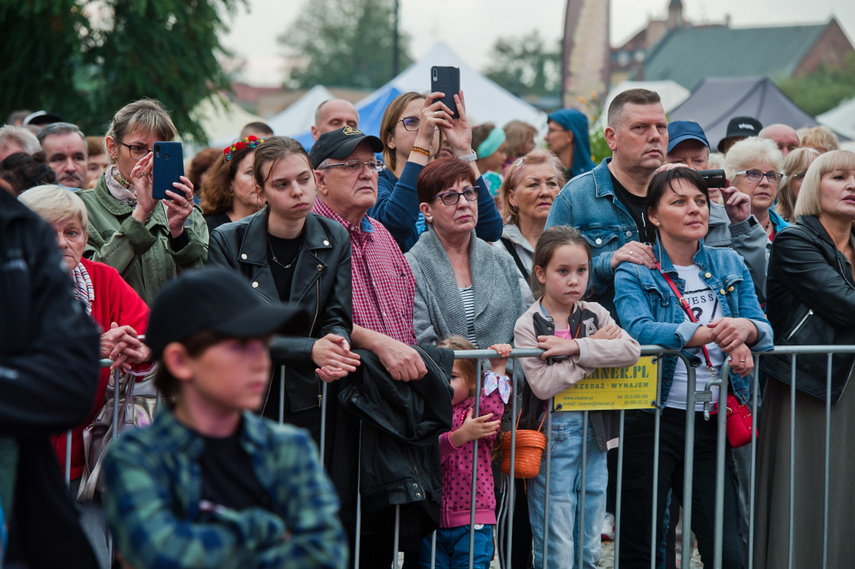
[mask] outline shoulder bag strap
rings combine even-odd
[[[697,321],[687,302],[680,292],[671,278],[661,270],[659,263],[657,262],[655,266],[672,290],[679,301],[682,308],[691,322],[697,323]],[[713,378],[717,378],[708,353],[706,346],[702,345],[701,347],[705,357],[706,363]]]
[[[512,257],[516,264],[520,272],[528,283],[530,279],[530,275],[529,271],[525,268],[517,252],[513,243],[509,238],[505,237],[500,237],[501,241]]]

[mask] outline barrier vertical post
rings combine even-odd
[[[585,524],[587,471],[588,463],[587,457],[588,449],[588,411],[583,411],[582,425],[582,452],[580,465],[581,471],[581,499],[579,505],[580,518],[579,522],[578,533],[580,537],[580,543],[576,544],[577,562],[577,567],[583,567],[583,563],[585,540]],[[574,487],[571,491],[575,491]]]
[[[479,439],[475,438],[473,442],[473,450],[472,455],[473,464],[471,480],[470,509],[469,548],[469,563],[468,567],[472,569],[474,565],[475,527],[476,499],[477,469],[477,462]],[[482,391],[482,361],[480,358],[476,360],[476,389],[474,405],[473,418],[480,417],[480,399]]]
[[[827,362],[826,394],[825,407],[826,414],[825,427],[824,486],[823,505],[823,543],[822,568],[826,569],[828,561],[829,498],[830,476],[830,466],[831,408],[832,365],[832,356],[829,352]]]
[[[789,495],[788,514],[788,569],[792,569],[793,562],[794,538],[794,493],[795,451],[795,413],[796,391],[796,361],[797,357],[794,353],[791,357],[790,408],[790,430],[789,434],[790,440],[789,465],[789,487],[788,491]]]
[[[546,436],[547,442],[545,451],[546,455],[544,491],[543,537],[542,552],[543,566],[548,568],[548,545],[550,532],[548,523],[549,517],[549,503],[551,468],[551,451],[552,441],[551,437],[552,415],[554,407],[554,398],[550,396],[546,410],[547,417],[546,426]]]
[[[280,366],[279,399],[279,425],[284,424],[284,405],[285,383],[285,365]]]

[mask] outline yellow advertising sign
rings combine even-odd
[[[655,356],[644,356],[633,366],[622,368],[601,368],[594,371],[571,387],[556,395],[554,399],[555,408],[565,411],[573,410],[580,411],[610,410],[652,408],[655,401],[658,363]]]

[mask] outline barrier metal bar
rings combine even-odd
[[[758,445],[753,443],[757,440],[756,435],[757,431],[755,427],[751,446],[750,459],[749,494],[749,516],[748,539],[748,569],[753,569],[754,553],[755,513],[755,503],[756,471],[757,449]],[[755,418],[759,411],[759,362],[760,358],[758,354],[754,354],[754,371],[751,388],[752,408]]]
[[[469,566],[471,569],[474,565],[475,527],[477,473],[478,467],[478,454],[479,438],[473,440],[473,449],[472,454],[473,465],[471,479],[470,510],[469,547]],[[473,418],[480,417],[480,399],[482,392],[483,377],[482,370],[482,364],[483,360],[479,359],[476,362],[476,390],[474,403]]]
[[[66,442],[65,465],[64,474],[65,478],[66,486],[70,486],[71,467],[72,441],[72,429],[69,429],[66,433]]]
[[[656,554],[660,545],[657,536],[658,509],[657,505],[658,499],[658,493],[657,482],[659,478],[659,459],[661,419],[661,412],[662,408],[661,403],[662,367],[660,364],[657,368],[657,403],[654,422],[654,441],[652,473],[652,478],[654,486],[652,493],[651,515],[652,519],[650,543],[651,543],[651,550],[650,569],[656,569]],[[623,477],[623,472],[619,472],[618,476]],[[687,364],[687,370],[692,369]],[[622,500],[622,496],[618,496],[618,499]]]
[[[517,424],[516,419],[518,411],[517,406],[519,387],[517,380],[517,367],[518,359],[512,359],[511,378],[513,389],[511,396],[511,428],[510,451],[509,480],[508,491],[507,530],[506,534],[507,548],[506,562],[509,566],[512,562],[513,525],[516,496],[515,468],[516,438]],[[501,542],[498,543],[501,548]]]
[[[684,494],[682,502],[683,516],[683,529],[681,553],[681,566],[689,567],[689,561],[691,557],[690,540],[691,533],[686,529],[691,527],[693,486],[691,482],[694,475],[694,439],[696,415],[696,398],[698,397],[697,386],[696,368],[691,366],[688,361],[684,359],[687,372],[687,398],[685,424],[684,457],[684,471],[683,475],[684,487]],[[658,484],[658,474],[654,478],[654,484]],[[676,524],[677,520],[669,520],[669,524]],[[658,458],[658,452],[653,456]],[[670,495],[674,498],[673,490]],[[710,385],[716,383],[711,380]],[[661,384],[661,372],[660,374],[660,386]],[[705,397],[704,403],[708,403]]]
[[[794,516],[795,448],[795,414],[796,392],[796,374],[797,370],[796,365],[797,354],[791,354],[791,361],[790,404],[790,425],[789,434],[790,438],[789,461],[789,487],[788,491],[789,495],[788,512],[788,569],[793,569],[794,531]]]
[[[542,567],[548,567],[549,517],[549,494],[551,474],[552,421],[552,417],[554,406],[554,398],[550,397],[547,404],[546,418],[546,437],[547,441],[545,451],[546,455],[544,493],[544,507],[542,549]]]
[[[718,411],[716,415],[717,426],[716,447],[716,461],[715,498],[713,544],[713,569],[721,569],[722,565],[724,507],[723,509],[724,493],[724,468],[725,464],[726,440],[727,395],[729,386],[729,360],[725,360],[720,369]],[[684,532],[683,540],[685,544],[687,537]],[[686,558],[684,549],[683,554],[684,563]]]
[[[397,569],[398,565],[398,552],[399,548],[400,528],[400,505],[395,505],[395,526],[393,540],[393,566]]]
[[[830,448],[831,426],[830,422],[831,408],[831,396],[832,354],[828,353],[827,360],[826,395],[825,408],[826,413],[825,430],[824,485],[823,508],[823,561],[822,565],[823,569],[827,569],[828,559],[828,545],[829,511],[830,465]]]
[[[583,563],[585,544],[585,529],[586,493],[587,471],[588,463],[587,459],[588,447],[588,416],[589,412],[586,409],[583,413],[582,424],[583,424],[582,433],[582,450],[580,466],[581,471],[580,492],[581,497],[578,508],[580,513],[579,523],[577,532],[580,537],[579,542],[576,546],[577,560],[577,567],[583,567]],[[572,491],[575,491],[575,484],[574,487]]]
[[[321,396],[321,414],[320,437],[319,453],[321,462],[323,464],[325,456],[326,423],[327,413],[327,408],[326,404],[327,398],[327,391],[328,385],[326,381],[321,381],[321,387],[322,391]]]
[[[284,424],[284,406],[285,384],[285,366],[281,364],[280,368],[279,397],[279,425]]]
[[[694,450],[692,431],[687,431],[686,458],[687,467],[684,471],[684,482],[688,491],[684,493],[683,536],[682,560],[686,564],[691,557],[691,483],[693,472],[692,457]],[[760,357],[771,353],[793,356],[792,363],[794,371],[796,354],[826,354],[829,359],[828,378],[831,371],[831,357],[833,353],[855,353],[855,346],[781,346],[772,351],[754,355],[756,370]],[[830,459],[830,381],[827,400],[824,515],[823,566],[827,566],[828,550],[829,469]],[[790,485],[788,566],[792,567],[792,560],[794,512],[793,508],[794,480],[792,476],[795,462],[793,443],[795,426],[794,387],[791,380],[791,414]],[[617,501],[616,506],[615,569],[619,569],[621,536],[623,449],[620,445],[618,455]],[[717,473],[715,542],[714,553],[714,566],[718,567],[721,563],[721,525],[723,521],[722,490],[718,488],[724,481]],[[516,440],[511,438],[511,476],[507,542],[507,557],[509,562],[512,552],[514,493],[513,481]],[[754,490],[756,474],[756,447],[751,454],[751,486],[749,540],[749,569],[753,566],[754,505]],[[518,393],[519,386],[516,374],[517,360],[522,357],[539,357],[543,350],[537,349],[514,349],[510,355],[513,368],[514,394]],[[455,359],[474,359],[496,357],[494,350],[455,351]],[[687,360],[680,352],[649,345],[641,347],[641,355],[672,355]],[[355,547],[355,567],[359,568],[358,555],[360,544],[359,534],[361,527],[361,493],[357,497],[357,535]],[[655,502],[652,513],[653,525],[651,565],[655,569],[656,550],[659,545],[655,536],[657,517]],[[654,429],[655,437],[654,456],[658,457],[659,449],[660,418],[657,412]],[[758,387],[755,373],[752,400],[755,411],[758,403]],[[660,365],[658,372],[656,402],[661,401],[661,378],[662,370]],[[626,427],[625,411],[621,410],[619,431],[622,438]],[[721,408],[726,408],[726,387],[721,387],[719,394]],[[548,529],[545,525],[544,560],[548,559]],[[691,386],[695,383],[694,370],[690,365],[686,365]],[[694,426],[694,412],[689,413],[687,404],[687,430],[690,422]],[[547,485],[551,467],[549,454],[547,454],[546,467]],[[513,418],[518,412],[516,395],[512,404]],[[658,479],[658,460],[654,460],[654,480]],[[470,559],[474,548],[474,540],[470,529]],[[324,392],[322,416],[326,416],[326,397]],[[551,432],[551,414],[548,414],[547,433]],[[516,434],[516,423],[514,419],[511,426],[511,433]],[[324,445],[326,432],[322,429],[321,449]],[[725,426],[726,415],[720,415],[718,419]],[[284,383],[280,384],[280,397],[284,392]],[[696,393],[692,387],[689,397],[694,398]],[[723,439],[723,431],[719,431],[719,442]],[[435,548],[430,562],[435,563]],[[547,435],[547,453],[551,446]],[[584,438],[583,453],[588,440]],[[548,499],[544,508],[548,514]],[[477,461],[477,454],[473,453],[473,459]],[[476,390],[480,391],[480,381]],[[358,485],[361,479],[358,475]]]

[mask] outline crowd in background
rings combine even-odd
[[[717,429],[691,397],[684,359],[663,357],[662,394],[654,409],[629,412],[621,435],[613,412],[581,413],[548,403],[597,368],[633,366],[643,344],[680,350],[697,368],[696,391],[715,386],[727,361],[729,396],[746,405],[755,385],[762,390],[754,519],[749,521],[751,448],[726,446],[722,567],[747,566],[749,522],[755,524],[754,567],[779,567],[788,559],[788,508],[795,508],[794,566],[808,566],[821,555],[822,532],[797,529],[822,527],[826,356],[764,357],[756,370],[754,355],[778,344],[852,345],[855,310],[855,153],[842,149],[830,128],[761,123],[752,117],[733,117],[722,141],[710,141],[697,122],[668,121],[657,93],[633,88],[610,103],[604,136],[612,155],[596,165],[590,152],[588,117],[573,108],[551,113],[541,142],[535,127],[519,121],[471,125],[463,91],[449,107],[443,93],[402,93],[386,109],[378,136],[364,134],[354,105],[336,98],[317,107],[311,149],[252,122],[224,149],[204,148],[189,160],[185,175],[157,189],[155,145],[178,136],[167,109],[145,98],[117,110],[106,133],[88,133],[48,112],[15,112],[0,130],[0,318],[0,566],[14,567],[269,567],[297,563],[300,567],[391,566],[396,524],[406,567],[457,567],[469,562],[471,509],[475,511],[474,567],[488,568],[494,555],[505,568],[599,566],[601,539],[614,539],[614,447],[624,448],[621,567],[675,566],[673,538],[685,485],[692,483],[692,527],[704,565],[713,561]],[[846,521],[855,492],[849,483],[855,398],[843,391],[855,368],[855,356],[835,355],[831,361],[829,566],[845,566],[855,553]],[[491,453],[512,424],[538,431],[551,412],[551,480],[543,469],[525,484],[501,474]],[[122,436],[106,451],[91,451],[108,402],[119,390],[112,376],[160,395],[152,424]],[[451,350],[492,349],[489,366],[453,357]],[[683,480],[685,437],[695,437],[694,478]],[[543,356],[508,365],[511,348],[543,348]],[[792,376],[795,380],[796,438],[789,440]],[[787,466],[791,443],[800,460],[792,473]],[[510,397],[517,397],[522,413],[510,417]],[[507,517],[513,483],[515,517]],[[694,412],[694,433],[683,430]],[[791,476],[798,490],[789,504]],[[95,359],[111,361],[98,373]]]

